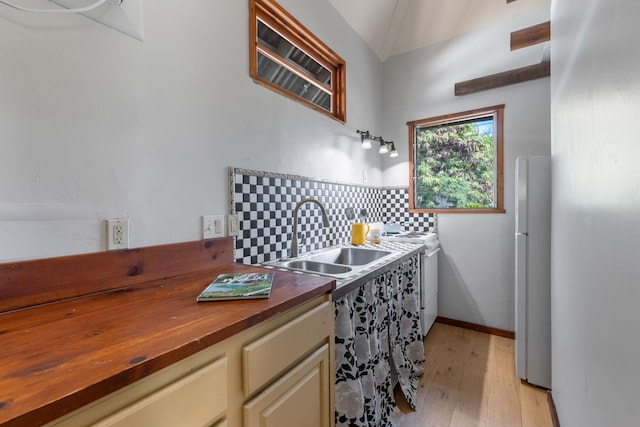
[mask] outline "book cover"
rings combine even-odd
[[[261,272],[257,273],[221,274],[205,288],[197,298],[197,302],[206,301],[243,299],[264,298],[268,298],[270,293],[274,275],[274,272]]]

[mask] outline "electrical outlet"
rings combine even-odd
[[[239,233],[239,219],[237,214],[231,214],[227,216],[227,235],[230,236],[237,236]]]
[[[112,220],[107,220],[107,246],[108,250],[123,249],[129,248],[129,219],[114,219]]]
[[[225,215],[204,215],[202,218],[202,231],[203,239],[222,237],[226,236],[225,235]]]
[[[116,245],[123,245],[125,241],[125,226],[121,224],[116,224],[113,228],[113,243]]]

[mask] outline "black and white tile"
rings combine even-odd
[[[294,208],[298,202],[306,198],[315,198],[325,206],[331,227],[326,230],[322,225],[321,211],[315,204],[307,203],[299,209],[298,231],[300,252],[318,249],[329,245],[348,242],[350,235],[350,223],[345,214],[345,209],[351,206],[357,214],[364,208],[367,212],[366,222],[393,222],[405,225],[405,229],[419,231],[436,231],[435,214],[408,214],[408,188],[382,188],[317,180],[300,176],[279,174],[235,168],[229,169],[231,212],[238,214],[240,233],[236,239],[235,261],[249,264],[255,264],[287,257],[292,236]]]
[[[408,209],[409,203],[409,191],[408,187],[394,187],[392,188],[383,188],[383,207],[385,215],[384,223],[391,222],[398,224],[402,224],[404,229],[410,231],[436,231],[436,218],[435,214],[419,214],[409,213]]]

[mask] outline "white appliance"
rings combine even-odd
[[[404,232],[406,233],[391,234],[384,237],[385,240],[392,241],[406,242],[423,244],[427,247],[420,255],[420,320],[422,335],[426,336],[437,316],[438,273],[438,262],[439,242],[436,233],[430,232],[425,233],[421,232]]]
[[[516,260],[515,271],[515,309],[516,317],[515,332],[516,370],[517,376],[541,387],[551,388],[551,306],[550,290],[551,210],[551,160],[547,155],[516,159],[516,219],[515,256]]]

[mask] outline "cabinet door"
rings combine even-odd
[[[224,357],[157,391],[94,425],[94,427],[129,427],[152,426],[156,427],[195,426],[210,425],[227,410],[227,361]]]
[[[328,341],[333,329],[333,308],[329,302],[325,302],[267,334],[243,347],[243,387],[246,397],[250,396],[284,372],[298,360],[313,349],[318,348],[319,344]]]
[[[273,384],[244,405],[244,427],[327,427],[331,424],[329,418],[331,415],[329,409],[330,402],[329,345],[324,344],[308,357]]]

